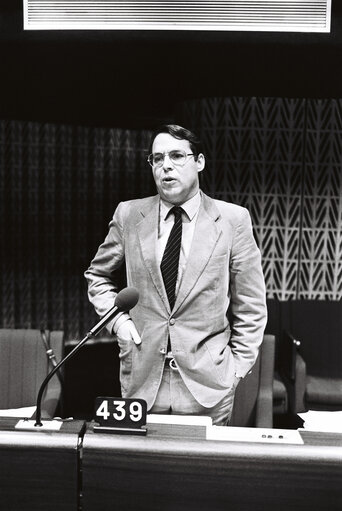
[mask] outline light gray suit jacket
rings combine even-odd
[[[184,382],[197,401],[205,407],[212,407],[225,396],[236,380],[234,376],[243,377],[248,373],[255,362],[262,339],[266,320],[265,288],[259,251],[254,240],[249,213],[245,208],[210,198],[201,192],[202,198],[190,253],[173,309],[171,312],[156,255],[159,213],[159,196],[123,202],[119,204],[109,225],[109,231],[85,275],[87,279],[89,298],[100,317],[112,307],[117,293],[116,272],[122,264],[126,263],[127,285],[137,287],[140,296],[138,304],[129,312],[142,339],[142,344],[136,345],[132,342],[120,342],[120,378],[123,397],[144,398],[151,409],[161,381],[167,344],[169,336],[173,354]],[[231,326],[226,315],[229,305],[233,318]]]

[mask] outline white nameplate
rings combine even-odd
[[[229,441],[248,442],[276,443],[280,444],[305,444],[299,432],[295,430],[264,428],[227,427],[215,426],[207,428],[206,440],[213,440]]]

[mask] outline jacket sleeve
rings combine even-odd
[[[261,255],[254,239],[249,212],[243,207],[241,218],[236,227],[232,247],[230,261],[230,308],[232,319],[230,345],[234,356],[236,367],[236,376],[243,377],[250,371],[256,360],[259,348],[263,338],[263,334],[267,319],[265,284],[261,264]]]
[[[100,246],[96,254],[89,267],[84,274],[88,284],[88,298],[93,305],[97,314],[101,317],[110,309],[114,306],[115,298],[119,290],[118,288],[119,284],[118,271],[124,262],[124,232],[123,225],[124,203],[120,203],[117,208],[109,225],[109,231],[104,241]],[[107,324],[108,331],[112,333],[113,327],[119,316]]]

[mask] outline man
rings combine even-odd
[[[120,351],[120,380],[123,397],[146,399],[149,412],[201,415],[211,416],[215,425],[225,425],[229,423],[237,384],[251,369],[256,360],[266,321],[265,290],[259,251],[254,240],[249,213],[242,207],[209,198],[199,188],[199,174],[205,168],[205,159],[196,136],[186,129],[176,125],[167,125],[153,133],[149,159],[158,194],[152,197],[124,202],[119,204],[109,225],[109,232],[86,273],[89,297],[100,317],[112,307],[118,291],[116,281],[117,270],[125,261],[128,286],[136,286],[140,296],[138,304],[127,314],[122,315],[108,325],[109,330],[117,335]],[[229,306],[232,319],[230,326],[227,315]]]

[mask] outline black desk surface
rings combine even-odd
[[[190,511],[235,510],[267,511],[320,510],[329,511],[342,509],[342,434],[322,433],[303,431],[304,445],[259,443],[203,440],[191,438],[191,434],[182,438],[161,434],[156,429],[145,437],[93,433],[90,424],[84,437],[83,448],[83,511],[117,509],[121,511],[128,510],[161,511],[165,510]]]
[[[109,510],[178,511],[272,511],[336,511],[342,510],[342,434],[300,431],[305,445],[230,441],[203,440],[203,431],[193,427],[174,428],[168,431],[155,425],[150,426],[147,437],[94,433],[89,423],[84,434],[84,421],[63,422],[60,432],[13,431],[17,419],[2,419],[0,421],[0,450],[1,468],[0,483],[0,509],[20,511],[38,510],[103,511]]]
[[[0,509],[19,511],[77,511],[79,502],[80,443],[85,424],[83,421],[64,422],[60,431],[37,431],[15,430],[14,426],[19,420],[12,418],[0,418],[0,458],[1,462],[0,481]]]

